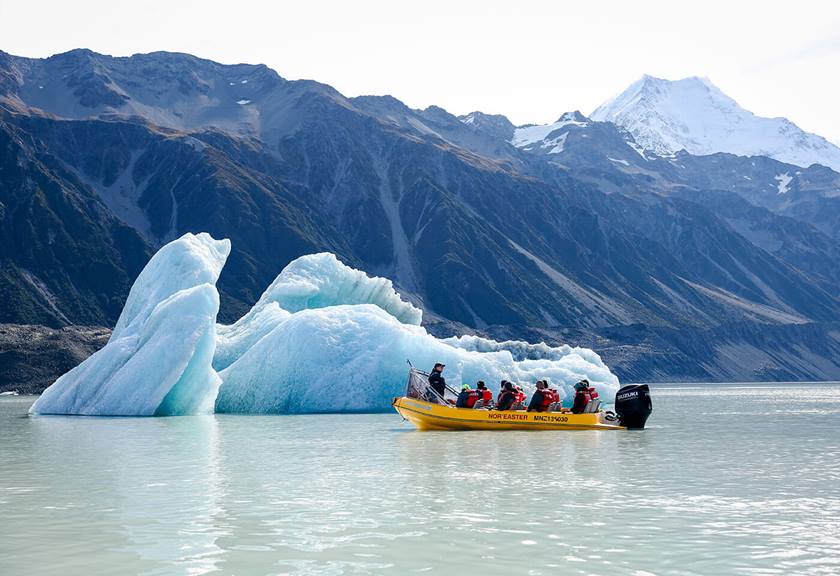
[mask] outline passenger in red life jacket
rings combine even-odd
[[[482,395],[480,399],[482,400],[485,407],[491,405],[493,397],[492,392],[488,389],[483,381],[477,381],[477,389]]]
[[[496,404],[496,410],[509,410],[516,400],[516,392],[513,385],[510,381],[502,380],[501,389]]]
[[[464,384],[461,391],[458,396],[456,403],[456,407],[461,408],[473,408],[478,400],[482,395],[479,390],[472,390],[468,384]]]
[[[517,403],[525,404],[524,403],[526,400],[526,395],[523,389],[517,385],[514,385],[515,390],[516,394],[515,401]]]
[[[591,399],[590,389],[588,380],[585,379],[575,384],[575,395],[572,409],[572,413],[578,414],[583,413]]]
[[[550,400],[549,404],[560,402],[561,400],[560,396],[556,388],[551,388],[548,379],[542,381],[545,385],[545,390],[546,394],[550,396]]]
[[[545,397],[543,403],[545,409],[547,412],[552,403],[560,402],[560,397],[556,389],[549,388],[549,384],[548,380],[543,380],[544,388],[544,393]]]
[[[536,389],[532,396],[527,409],[529,411],[544,412],[548,410],[548,406],[553,402],[553,396],[548,389],[546,381],[541,380],[536,381]]]

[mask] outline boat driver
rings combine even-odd
[[[439,394],[442,398],[445,396],[446,382],[442,374],[445,364],[441,363],[436,363],[428,378],[429,383],[433,390]]]

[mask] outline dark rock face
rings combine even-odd
[[[0,224],[0,316],[3,322],[36,323],[57,326],[69,323],[92,324],[111,324],[119,313],[130,285],[150,255],[149,247],[134,230],[122,223],[102,206],[95,194],[88,188],[54,156],[30,145],[29,134],[5,122],[0,122]]]
[[[839,378],[834,324],[840,319],[840,248],[835,230],[837,174],[818,166],[801,169],[766,159],[726,155],[657,157],[641,151],[628,133],[610,123],[590,121],[578,113],[564,114],[543,141],[516,148],[510,143],[516,128],[504,117],[473,113],[460,119],[437,107],[414,111],[392,97],[345,98],[330,87],[309,81],[286,81],[264,66],[226,66],[185,55],[161,53],[115,58],[77,50],[41,61],[0,55],[0,305],[0,322],[43,324],[55,328],[70,324],[113,325],[133,279],[156,247],[188,231],[230,238],[234,248],[220,280],[223,322],[239,317],[288,261],[311,251],[332,251],[349,264],[394,279],[398,289],[425,309],[428,327],[439,335],[468,331],[499,337],[577,343],[597,349],[624,379]]]

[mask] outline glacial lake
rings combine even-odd
[[[654,412],[645,431],[513,432],[417,432],[397,415],[229,416],[106,419],[26,416],[33,397],[0,397],[0,575],[207,574],[496,574],[697,575],[840,574],[840,384],[800,384],[660,385],[652,386]]]

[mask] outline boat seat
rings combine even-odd
[[[484,400],[478,400],[473,407],[473,409],[481,409],[485,407],[485,405]]]
[[[527,407],[525,407],[524,403],[520,402],[514,402],[509,409],[510,410],[512,411],[517,410],[523,410]]]
[[[596,413],[600,410],[601,400],[596,398],[596,399],[590,401],[584,409],[584,413]]]

